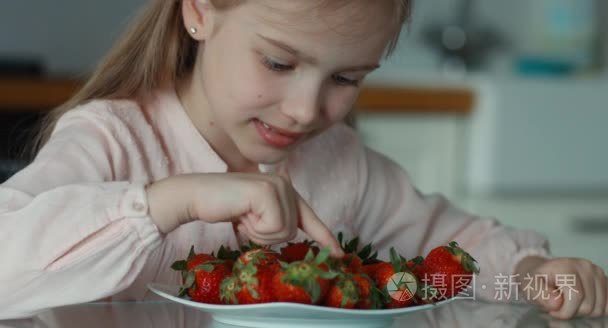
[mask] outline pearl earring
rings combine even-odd
[[[197,29],[194,27],[190,27],[189,31],[193,34],[196,34],[197,33]]]

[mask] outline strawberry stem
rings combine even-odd
[[[468,272],[472,273],[479,274],[480,270],[475,259],[468,253],[461,248],[459,246],[456,241],[451,241],[445,248],[453,255],[459,258],[462,266]]]

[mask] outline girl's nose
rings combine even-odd
[[[317,120],[322,111],[321,91],[320,87],[309,88],[296,90],[292,92],[288,98],[283,103],[282,108],[282,112],[286,115],[290,117],[300,125],[303,126],[309,126]]]

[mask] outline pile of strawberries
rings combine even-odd
[[[321,249],[309,241],[288,244],[277,253],[269,248],[251,244],[238,251],[221,246],[217,254],[196,254],[192,247],[187,259],[174,262],[172,268],[181,272],[183,281],[179,296],[188,295],[191,300],[211,304],[251,304],[273,302],[291,302],[351,309],[370,309],[401,308],[419,304],[428,304],[453,297],[468,287],[474,276],[480,272],[475,260],[454,242],[434,248],[425,258],[420,256],[408,261],[391,248],[389,261],[378,260],[371,244],[359,249],[359,238],[344,243],[341,232],[337,237],[346,255],[343,259],[329,258],[329,249]]]

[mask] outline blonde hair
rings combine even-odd
[[[151,2],[138,17],[110,51],[102,60],[84,86],[68,101],[52,111],[44,118],[40,132],[34,141],[33,155],[41,148],[51,135],[57,121],[63,114],[77,106],[94,99],[121,99],[143,97],[148,92],[167,85],[172,85],[192,72],[199,44],[190,37],[184,27],[181,9],[182,0],[150,0]],[[396,17],[399,27],[408,20],[411,10],[411,0],[392,0],[396,7]],[[244,0],[210,0],[214,7],[221,10],[237,5]],[[401,31],[398,27],[395,36],[387,47],[387,57],[395,48]]]

